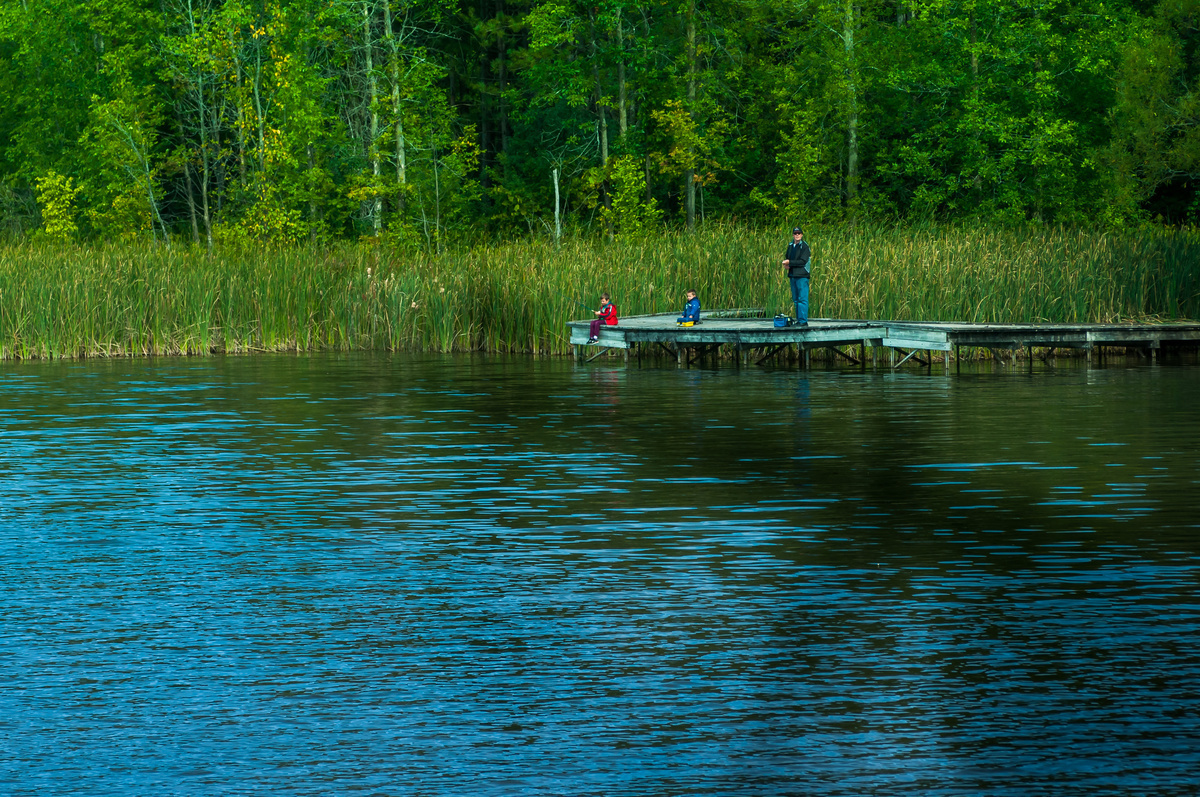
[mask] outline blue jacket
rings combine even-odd
[[[700,302],[698,298],[690,298],[684,308],[682,317],[678,319],[681,322],[691,321],[694,322],[699,322],[700,318]]]

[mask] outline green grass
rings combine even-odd
[[[357,350],[567,352],[566,321],[588,317],[602,290],[611,293],[622,315],[679,311],[686,288],[696,287],[705,307],[763,307],[770,313],[789,310],[788,292],[779,264],[788,235],[730,225],[710,225],[693,234],[673,233],[626,241],[570,239],[559,250],[542,240],[463,248],[440,255],[399,252],[366,245],[215,253],[181,246],[56,246],[28,243],[0,249],[0,357],[37,358],[270,351]],[[811,314],[817,318],[1071,322],[1181,319],[1200,316],[1200,233],[1156,228],[1121,234],[1083,230],[935,226],[923,229],[815,227],[807,231],[814,253]]]

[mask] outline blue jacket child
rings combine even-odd
[[[696,291],[689,289],[686,294],[688,300],[683,311],[683,315],[677,319],[677,323],[699,323],[700,319],[700,302],[696,295]]]

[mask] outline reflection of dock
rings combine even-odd
[[[747,317],[746,311],[715,311],[703,313],[701,323],[691,328],[677,327],[675,314],[623,317],[616,327],[602,327],[598,344],[587,345],[589,321],[573,321],[568,323],[575,356],[590,359],[611,348],[640,353],[646,345],[662,347],[680,363],[690,364],[727,346],[741,362],[761,363],[793,345],[803,354],[822,347],[857,365],[869,350],[873,363],[879,348],[889,349],[888,360],[895,367],[911,359],[927,366],[933,362],[932,352],[943,352],[946,369],[961,347],[988,349],[1000,360],[1012,360],[1018,350],[1027,349],[1031,362],[1037,348],[1047,357],[1056,349],[1080,349],[1090,356],[1106,347],[1142,350],[1153,362],[1163,345],[1200,345],[1200,323],[1132,324],[979,324],[975,323],[812,319],[807,327],[774,328],[771,318]],[[841,349],[861,346],[858,357]]]

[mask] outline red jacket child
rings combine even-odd
[[[590,332],[589,343],[593,343],[597,342],[601,325],[614,326],[618,324],[617,308],[611,303],[609,295],[606,293],[601,294],[601,308],[593,313],[598,317],[592,321],[590,327]]]

